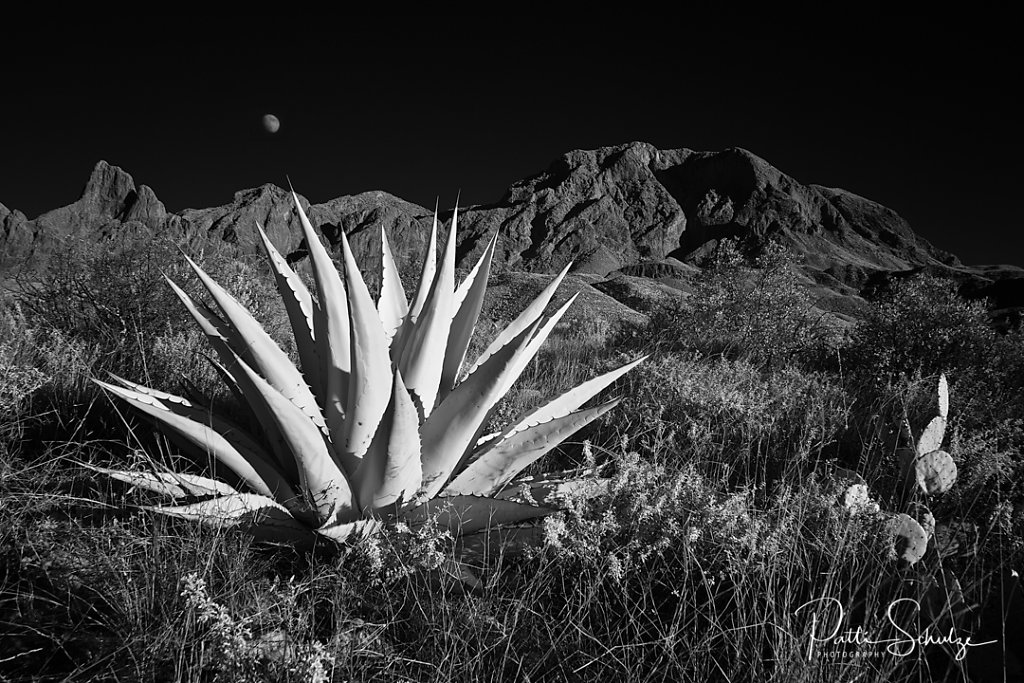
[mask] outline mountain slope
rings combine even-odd
[[[715,152],[658,149],[643,142],[565,153],[539,174],[514,183],[497,203],[460,208],[459,261],[477,257],[496,230],[502,231],[495,259],[508,270],[553,273],[572,260],[576,273],[601,277],[613,274],[684,279],[705,261],[721,238],[736,238],[753,255],[769,240],[779,240],[803,259],[805,272],[825,296],[853,296],[893,274],[927,270],[958,277],[975,294],[995,292],[1015,306],[1024,271],[1014,268],[965,268],[956,258],[921,239],[895,211],[844,190],[800,183],[752,153],[736,148]],[[64,239],[113,239],[126,235],[165,235],[184,240],[223,240],[247,252],[258,249],[254,224],[261,223],[281,250],[297,258],[302,256],[301,232],[289,192],[270,184],[236,193],[230,203],[217,207],[169,213],[149,187],[136,185],[129,173],[102,161],[96,165],[78,201],[32,220],[0,204],[0,251],[6,264],[42,256]],[[337,245],[340,231],[346,232],[361,263],[371,266],[379,259],[380,228],[385,228],[400,262],[419,263],[434,212],[384,192],[366,192],[310,206],[303,198],[311,219],[331,243]]]

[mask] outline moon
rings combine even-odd
[[[265,114],[262,119],[263,126],[268,133],[276,133],[280,128],[280,121],[277,116],[270,114]]]

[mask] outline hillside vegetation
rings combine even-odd
[[[495,423],[643,354],[651,356],[602,395],[623,397],[622,403],[533,467],[532,472],[596,467],[608,485],[573,497],[528,542],[471,554],[434,526],[397,524],[362,542],[300,551],[154,514],[139,507],[157,500],[83,466],[139,467],[180,458],[147,421],[115,404],[89,380],[115,374],[169,391],[200,390],[229,416],[239,408],[207,360],[207,341],[162,278],[165,273],[199,300],[201,289],[174,244],[149,238],[109,248],[72,243],[52,255],[46,271],[16,282],[0,300],[0,680],[199,681],[752,681],[1011,680],[1020,675],[1024,612],[1017,573],[1024,561],[1024,332],[993,330],[985,302],[961,299],[953,282],[924,275],[894,282],[869,302],[860,322],[839,324],[816,307],[785,248],[771,246],[752,264],[724,239],[685,299],[671,300],[613,324],[591,324],[584,295],[490,418]],[[264,263],[239,259],[227,246],[189,254],[244,304],[288,353],[296,354],[285,311]],[[956,484],[929,494],[907,481],[901,460],[904,417],[915,440],[934,417],[943,375],[948,381],[948,420],[939,443],[956,464]],[[473,358],[536,293],[532,277],[502,270],[492,275],[502,296],[488,298],[468,355]],[[933,525],[919,558],[893,522],[900,513]],[[473,575],[460,578],[446,572],[445,558],[463,556]]]

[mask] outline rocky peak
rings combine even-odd
[[[676,273],[703,262],[722,238],[737,238],[754,254],[770,239],[780,241],[805,259],[807,274],[816,282],[858,292],[875,273],[958,267],[956,259],[919,238],[898,213],[845,190],[802,184],[746,149],[732,148],[717,152],[700,152],[688,149],[661,150],[644,142],[566,152],[541,172],[513,184],[496,204],[460,208],[458,256],[461,266],[477,257],[495,231],[502,230],[495,257],[499,267],[536,272],[554,272],[571,261],[578,273],[603,276],[618,272]],[[302,233],[290,192],[272,184],[236,192],[228,205],[169,214],[149,186],[138,186],[127,172],[102,161],[95,165],[79,201],[27,222],[22,214],[0,207],[0,245],[7,256],[45,249],[46,244],[73,234],[101,239],[122,232],[144,230],[232,242],[244,251],[259,250],[255,224],[262,225],[279,250],[301,259]],[[380,231],[383,226],[398,260],[416,264],[422,257],[434,212],[378,190],[311,205],[300,197],[312,222],[335,247],[344,231],[360,261],[371,267],[380,257]],[[440,215],[447,222],[452,212]]]
[[[96,217],[117,218],[124,214],[136,202],[138,194],[132,176],[120,168],[101,160],[95,166],[76,205],[84,212]]]
[[[71,204],[45,213],[30,222],[19,211],[0,217],[0,245],[3,251],[3,261],[8,262],[21,259],[36,253],[44,254],[69,237],[91,239],[107,237],[125,233],[138,234],[153,234],[162,230],[181,227],[179,219],[168,213],[151,188],[144,185],[137,187],[131,175],[120,168],[101,160],[94,167],[78,200]]]
[[[574,150],[563,155],[542,172],[512,185],[499,203],[489,206],[473,207],[465,212],[465,224],[474,241],[482,247],[483,237],[501,225],[504,237],[499,252],[501,259],[514,268],[543,272],[556,270],[571,260],[578,272],[605,274],[632,263],[662,259],[678,247],[679,239],[686,227],[686,217],[671,196],[656,179],[652,167],[658,151],[648,143],[633,143],[594,150]]]

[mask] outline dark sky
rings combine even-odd
[[[148,184],[171,211],[229,203],[235,191],[269,182],[286,185],[286,176],[313,203],[376,188],[426,206],[452,204],[460,190],[462,205],[496,201],[511,182],[542,170],[563,152],[640,140],[665,148],[712,150],[743,146],[802,182],[841,187],[894,208],[927,240],[960,256],[965,263],[1024,263],[1018,205],[1022,176],[1022,57],[1008,17],[832,20],[806,29],[808,16],[743,21],[735,17],[588,15],[557,22],[540,6],[495,5],[481,18],[424,22],[385,15],[332,18],[269,13],[248,25],[205,22],[198,16],[182,27],[139,14],[128,31],[103,23],[30,33],[5,30],[0,113],[0,203],[33,216],[76,200],[96,160],[105,159]],[[283,128],[272,136],[261,128],[261,116],[269,111],[280,117]]]

